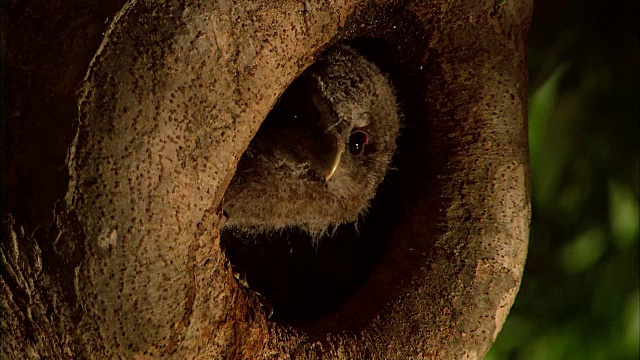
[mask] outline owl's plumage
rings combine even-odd
[[[224,210],[229,215],[224,228],[253,233],[277,231],[296,226],[312,235],[319,235],[343,223],[353,222],[364,213],[386,173],[396,148],[396,140],[400,126],[399,114],[393,89],[389,81],[373,63],[346,46],[338,46],[323,55],[290,85],[264,122],[239,162],[236,173],[225,194]]]

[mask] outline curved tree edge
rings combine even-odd
[[[45,210],[54,213],[53,223],[26,228],[11,215],[3,216],[2,253],[3,317],[3,354],[9,356],[96,357],[100,356],[266,358],[388,358],[407,357],[442,358],[483,357],[499,332],[519,287],[525,258],[530,214],[526,125],[527,86],[525,60],[526,32],[531,14],[531,3],[484,4],[436,2],[301,4],[286,2],[275,5],[258,2],[233,7],[197,2],[156,4],[132,1],[116,14],[90,66],[78,98],[79,114],[71,127],[76,130],[66,158],[68,190]],[[324,49],[334,43],[375,37],[388,45],[391,75],[405,104],[405,121],[415,128],[406,163],[413,169],[405,188],[414,190],[393,233],[388,251],[368,282],[346,303],[313,324],[297,325],[268,322],[257,299],[235,282],[219,244],[220,202],[240,156],[280,93]]]

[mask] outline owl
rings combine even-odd
[[[400,117],[394,90],[389,80],[377,66],[348,46],[339,45],[324,53],[288,87],[267,117],[238,163],[237,169],[224,196],[223,209],[227,218],[223,229],[253,234],[275,232],[296,228],[309,234],[314,238],[329,233],[339,225],[354,222],[367,211],[368,207],[390,166],[400,128]]]

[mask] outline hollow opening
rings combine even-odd
[[[267,303],[265,307],[273,309],[272,319],[313,321],[326,312],[345,302],[368,278],[386,252],[394,229],[402,218],[407,205],[415,200],[410,189],[403,189],[403,185],[412,184],[412,170],[403,175],[406,164],[415,140],[412,136],[405,136],[402,131],[397,143],[397,149],[385,178],[379,186],[367,212],[354,223],[342,224],[333,231],[315,239],[300,228],[288,228],[282,231],[267,233],[251,234],[225,229],[221,232],[221,242],[236,273],[245,280],[251,290],[260,294]],[[402,128],[406,128],[410,119],[404,115],[407,107],[414,108],[420,102],[414,99],[418,93],[414,78],[402,76],[403,71],[381,40],[359,39],[346,44],[378,66],[391,81],[395,89],[401,114]],[[298,107],[305,102],[297,82],[300,77],[287,88],[263,123],[259,131],[263,131],[287,108]],[[405,138],[413,139],[408,144]]]

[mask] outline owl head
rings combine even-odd
[[[252,233],[277,231],[296,226],[312,235],[323,234],[341,224],[355,221],[365,212],[387,172],[396,148],[396,140],[400,127],[400,118],[393,88],[389,80],[373,63],[347,46],[338,46],[325,53],[293,82],[280,98],[262,125],[239,162],[237,170],[225,195],[223,207],[228,216],[225,228]]]

